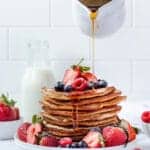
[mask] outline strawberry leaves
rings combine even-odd
[[[12,99],[10,99],[8,93],[7,95],[3,94],[0,96],[0,101],[5,104],[11,107],[14,107],[16,103],[17,102]]]
[[[33,125],[34,124],[38,123],[42,123],[43,120],[41,116],[35,115],[33,115],[32,120]]]
[[[71,66],[72,69],[75,70],[77,69],[78,70],[82,72],[86,72],[90,70],[90,67],[89,66],[85,66],[81,65],[84,60],[84,58],[81,58],[79,62],[79,63],[76,64]]]

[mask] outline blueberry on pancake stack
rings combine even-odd
[[[122,108],[118,104],[122,101],[126,99],[126,96],[122,96],[121,91],[117,90],[114,86],[109,86],[105,80],[99,79],[92,73],[89,71],[90,69],[89,67],[80,65],[81,61],[76,65],[74,65],[70,68],[65,71],[64,77],[62,81],[57,82],[56,86],[53,89],[43,88],[43,97],[41,101],[42,111],[41,113],[43,118],[43,124],[45,125],[45,129],[52,135],[53,135],[59,139],[63,137],[71,137],[74,141],[78,141],[82,139],[88,132],[92,127],[99,127],[101,128],[109,125],[113,125],[118,124],[119,120],[118,114]]]

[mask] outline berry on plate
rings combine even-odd
[[[36,115],[34,115],[32,119],[32,124],[28,127],[27,132],[27,142],[31,144],[37,144],[38,140],[38,135],[42,132],[43,128],[41,123],[42,121],[41,117],[40,117]]]
[[[27,142],[27,130],[31,124],[27,122],[24,123],[18,128],[17,133],[19,139],[25,142]]]
[[[89,131],[89,132],[83,139],[83,140],[88,146],[88,148],[98,148],[106,146],[105,145],[103,137],[101,133],[97,131]]]
[[[142,121],[146,123],[150,123],[150,111],[146,111],[144,112],[143,112],[141,117]]]
[[[58,145],[58,141],[55,137],[49,136],[44,136],[46,137],[42,137],[40,141],[40,145],[42,146],[46,146],[57,147]]]
[[[72,84],[72,88],[77,91],[84,91],[88,86],[87,81],[83,78],[80,77],[80,78],[75,79],[73,83]]]
[[[59,141],[59,145],[62,147],[67,147],[67,145],[71,145],[73,141],[72,140],[70,137],[63,137],[65,138],[61,138]]]
[[[135,129],[131,126],[129,122],[123,119],[122,119],[119,125],[120,127],[124,129],[127,133],[128,138],[128,142],[130,142],[136,139],[136,133]]]
[[[127,136],[123,129],[118,127],[108,126],[104,128],[103,129],[102,133],[107,147],[116,146],[124,144],[127,142]]]

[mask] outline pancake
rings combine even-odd
[[[79,107],[78,108],[79,111],[89,111],[101,109],[104,107],[117,105],[118,104],[122,101],[126,99],[126,97],[124,96],[120,96],[118,97],[103,103],[95,103],[88,105],[83,105]],[[58,105],[51,103],[47,101],[43,101],[41,102],[43,106],[47,106],[50,108],[48,109],[55,110],[73,110],[74,108],[73,104],[71,105]]]
[[[45,121],[44,120],[44,124],[48,129],[48,131],[52,134],[56,134],[58,136],[67,136],[65,137],[71,136],[69,137],[76,136],[85,135],[90,129],[92,127],[81,127],[75,128],[77,129],[63,127],[55,125],[50,124]],[[114,124],[118,123],[118,119],[117,118],[115,119],[106,121],[108,120],[106,120],[102,123],[98,125],[99,127],[103,127],[107,125]]]
[[[113,105],[115,106],[109,107],[104,107],[104,108],[92,111],[78,111],[78,114],[79,116],[85,118],[83,117],[95,116],[93,115],[107,112],[118,110],[121,110],[121,106]],[[66,117],[64,116],[68,117],[72,117],[73,113],[72,111],[68,111],[64,110],[65,111],[61,110],[63,111],[59,110],[55,110],[49,109],[50,108],[45,106],[41,107],[45,110],[47,115],[55,115],[62,116]]]
[[[43,88],[42,92],[44,97],[46,96],[47,97],[55,99],[62,101],[63,99],[63,101],[67,100],[65,101],[71,100],[75,100],[79,99],[78,100],[91,98],[100,96],[104,96],[107,95],[115,90],[115,87],[107,87],[105,88],[95,89],[91,90],[81,91],[65,92],[58,92],[53,89],[49,89]]]
[[[86,121],[87,123],[91,121],[100,120],[112,117],[117,115],[117,113],[121,110],[114,110],[116,111],[112,111],[105,113],[97,114],[93,116],[94,115],[90,116],[90,115],[86,117],[84,117],[78,116],[78,122],[82,121]],[[58,116],[50,115],[45,113],[41,114],[43,115],[43,117],[53,121],[54,122],[59,122],[63,123],[68,124],[71,122],[71,123],[73,122],[73,118],[71,117],[66,117]]]
[[[93,125],[93,127],[101,125],[105,123],[105,124],[109,122],[113,122],[116,118],[116,115],[114,116],[103,119],[97,120],[83,121],[78,121],[77,123],[78,127],[92,127]],[[44,116],[44,120],[49,124],[50,124],[66,127],[73,127],[73,123],[75,122],[71,121],[73,122],[66,122],[68,123],[64,122],[66,123],[62,122],[54,122],[54,121],[49,119],[45,117]]]
[[[77,104],[78,104],[78,106],[84,105],[88,104],[88,105],[93,103],[102,102],[108,101],[117,97],[121,95],[121,92],[117,90],[115,90],[115,91],[107,95],[103,96],[96,97],[92,98],[77,100],[74,100],[74,103]],[[44,97],[45,98],[41,101],[47,101],[56,105],[72,105],[72,101],[63,101],[62,99],[62,101],[55,99]]]

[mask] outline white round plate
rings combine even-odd
[[[60,148],[58,147],[59,148],[53,147],[48,147],[36,145],[31,145],[33,144],[26,143],[20,140],[17,136],[16,134],[14,137],[15,144],[21,148],[23,148],[25,150],[70,150],[70,148]],[[111,147],[107,148],[97,148],[97,150],[118,150],[127,149],[125,150],[133,149],[136,145],[136,139],[135,141],[128,143],[129,144],[125,147],[124,145]],[[83,150],[83,148],[76,148],[78,149],[73,149],[76,150]],[[94,150],[96,150],[95,147]]]

